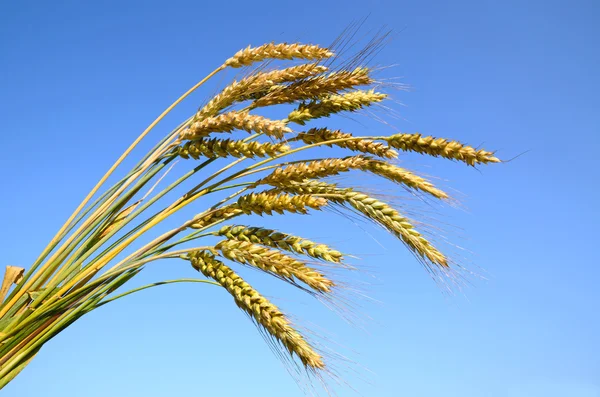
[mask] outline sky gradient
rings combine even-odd
[[[456,139],[497,152],[508,163],[477,168],[414,155],[402,156],[403,165],[432,176],[461,200],[459,208],[436,206],[436,216],[449,239],[464,248],[464,265],[482,275],[452,297],[444,295],[402,245],[379,229],[361,224],[362,230],[330,212],[318,217],[260,220],[261,224],[332,244],[363,259],[356,263],[372,273],[362,278],[373,301],[362,304],[359,326],[353,327],[312,300],[256,273],[246,272],[251,282],[312,329],[323,330],[355,364],[356,374],[347,375],[353,388],[366,397],[600,397],[599,265],[595,253],[599,221],[597,156],[600,151],[600,53],[598,49],[600,5],[597,1],[457,1],[453,2],[401,1],[206,2],[172,0],[168,1],[57,1],[1,2],[0,7],[0,139],[5,167],[0,185],[0,249],[3,263],[28,267],[96,181],[145,126],[180,94],[242,47],[273,41],[332,42],[349,23],[369,15],[362,33],[369,35],[383,27],[395,33],[376,59],[376,65],[395,65],[381,72],[411,86],[410,92],[393,91],[398,118],[392,121],[398,130]],[[161,287],[129,297],[86,316],[46,345],[35,359],[0,395],[9,397],[232,396],[289,397],[303,395],[253,327],[225,293],[209,286],[193,284]],[[148,147],[235,75],[230,73],[216,78],[164,121],[141,149]],[[136,283],[195,276],[185,263],[171,262],[147,270]],[[394,131],[371,120],[334,118],[326,124],[359,132]],[[348,387],[336,388],[339,396],[358,395]]]

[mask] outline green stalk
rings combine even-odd
[[[100,307],[106,304],[129,295],[146,289],[151,288],[162,285],[177,283],[184,283],[182,282],[191,283],[204,283],[213,285],[221,287],[221,285],[213,281],[201,279],[193,279],[184,278],[180,279],[162,281],[145,285],[128,291],[106,300],[96,305],[96,308]]]

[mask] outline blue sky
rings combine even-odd
[[[211,2],[173,1],[3,2],[0,6],[0,103],[4,169],[0,199],[0,246],[4,264],[28,266],[115,158],[165,106],[241,47],[272,41],[301,41],[328,44],[351,22],[369,15],[363,32],[386,27],[396,32],[375,63],[395,66],[382,72],[412,86],[410,92],[393,92],[400,118],[392,121],[399,130],[453,138],[495,150],[505,159],[521,156],[505,164],[474,169],[412,155],[401,158],[406,166],[438,178],[461,199],[462,208],[434,207],[450,239],[472,252],[465,255],[465,265],[486,276],[452,297],[444,295],[400,244],[378,229],[362,225],[364,231],[330,213],[317,217],[261,220],[262,224],[327,242],[361,257],[360,265],[370,270],[368,294],[378,301],[363,304],[365,329],[350,326],[312,300],[254,273],[246,273],[254,284],[308,325],[315,323],[354,361],[359,362],[358,375],[348,374],[352,386],[364,396],[459,397],[600,397],[600,360],[597,280],[600,274],[595,251],[599,214],[597,206],[597,158],[600,148],[598,21],[600,6],[596,1],[477,1]],[[303,395],[249,322],[221,290],[196,284],[162,287],[133,296],[83,318],[44,347],[31,365],[1,392],[6,396],[298,396]],[[145,146],[185,118],[233,74],[218,77],[164,121]],[[195,275],[183,262],[167,262],[147,270],[138,282]],[[334,118],[330,123],[349,130],[390,129],[369,121]],[[358,395],[347,388],[339,388],[339,396]]]

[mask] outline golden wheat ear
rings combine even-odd
[[[292,131],[285,122],[277,120],[271,120],[261,116],[256,115],[252,115],[244,111],[239,112],[233,111],[224,114],[193,123],[190,127],[181,134],[180,139],[185,140],[191,140],[205,137],[212,133],[229,132],[237,129],[252,132],[261,133],[278,138],[282,138],[284,133]]]
[[[255,141],[247,142],[241,140],[221,139],[214,138],[212,139],[201,139],[187,142],[183,145],[176,148],[175,153],[181,157],[186,159],[190,158],[198,159],[202,157],[208,158],[231,157],[252,159],[256,157],[274,157],[291,149],[289,145],[285,143],[260,143]]]
[[[334,53],[327,48],[323,48],[317,45],[297,44],[299,43],[289,44],[284,43],[278,44],[269,43],[258,47],[248,47],[238,52],[224,63],[227,66],[236,68],[244,66],[248,66],[256,62],[260,62],[269,59],[274,59],[287,60],[296,59],[315,60],[332,57]]]
[[[228,225],[221,228],[216,234],[231,239],[239,240],[281,249],[299,254],[307,255],[314,258],[336,263],[340,263],[343,259],[343,254],[335,250],[324,244],[316,243],[310,240],[269,229],[257,227],[251,227],[240,225]]]
[[[389,145],[397,149],[425,154],[436,157],[441,157],[452,160],[461,161],[473,166],[479,163],[483,164],[490,163],[498,163],[501,161],[493,155],[495,154],[482,149],[478,150],[470,146],[461,143],[457,141],[448,140],[443,138],[436,138],[429,136],[424,137],[420,134],[398,134],[385,138]]]
[[[305,366],[314,369],[325,369],[325,364],[321,356],[291,324],[285,315],[274,305],[260,294],[231,269],[218,260],[211,254],[205,251],[198,251],[190,254],[189,258],[193,267],[209,278],[213,279],[227,290],[233,297],[238,307],[244,311],[255,321],[257,325],[265,329],[269,334],[283,345],[289,353],[297,356]]]
[[[272,89],[284,83],[294,82],[300,80],[326,72],[328,68],[317,63],[312,63],[294,66],[279,70],[275,70],[268,72],[258,72],[253,74],[238,81],[234,81],[223,89],[220,93],[216,95],[204,106],[200,109],[194,117],[193,121],[199,120],[216,115],[221,111],[238,102],[257,99],[265,95]]]
[[[287,118],[290,121],[301,125],[305,125],[307,121],[324,117],[329,117],[330,115],[342,112],[354,112],[382,101],[388,96],[382,93],[378,93],[373,90],[356,90],[347,93],[336,95],[332,95],[306,103],[301,104],[298,108],[289,114]]]
[[[339,130],[330,130],[326,128],[312,128],[309,130],[298,134],[293,138],[289,140],[291,142],[296,141],[300,141],[308,145],[318,144],[320,143],[330,147],[334,146],[354,151],[390,159],[394,159],[398,156],[398,152],[384,144],[373,140],[359,137],[355,137],[350,133],[346,133]]]

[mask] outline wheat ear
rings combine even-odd
[[[301,182],[291,182],[278,188],[279,190],[291,193],[319,195],[323,195],[333,202],[342,205],[347,203],[360,213],[389,230],[393,234],[400,239],[415,253],[426,261],[445,268],[449,266],[447,258],[424,237],[417,231],[409,219],[402,215],[388,204],[368,195],[349,188],[339,188],[334,184],[320,181],[306,180]]]
[[[251,227],[239,225],[229,225],[223,227],[218,231],[218,235],[224,236],[230,239],[234,239],[263,245],[310,256],[319,259],[331,262],[338,263],[343,259],[343,255],[338,251],[332,249],[324,244],[319,244],[312,241],[295,236],[269,229],[257,227]]]
[[[279,44],[270,43],[255,47],[248,46],[248,47],[239,51],[232,57],[226,60],[225,65],[230,67],[237,68],[244,66],[248,66],[253,63],[262,61],[268,59],[274,59],[287,60],[296,59],[317,60],[333,56],[333,52],[328,49],[315,45],[300,44],[296,43],[292,44],[282,43]]]
[[[279,309],[247,283],[231,269],[206,251],[197,251],[190,254],[189,259],[193,267],[210,279],[214,280],[226,289],[233,297],[237,306],[244,311],[260,326],[283,345],[290,354],[295,354],[305,366],[316,370],[326,368],[322,358],[296,329],[292,327],[291,323]]]
[[[327,279],[323,274],[301,262],[279,251],[267,248],[263,246],[244,241],[234,240],[224,240],[215,245],[215,249],[219,250],[225,258],[243,264],[251,265],[264,271],[270,273],[294,284],[296,279],[304,283],[314,290],[325,293],[330,292],[334,284],[331,280]]]
[[[332,94],[336,94],[342,91],[356,87],[373,83],[373,79],[369,75],[370,70],[364,67],[360,67],[353,70],[344,70],[335,72],[306,79],[289,85],[285,85],[256,100],[250,107],[261,107],[278,104],[317,99]]]
[[[258,73],[252,75],[238,81],[234,81],[226,87],[218,94],[213,97],[205,106],[200,109],[194,117],[194,121],[217,115],[222,110],[238,102],[250,99],[255,99],[261,96],[274,86],[281,83],[291,82],[299,80],[325,72],[329,68],[313,63],[293,66],[284,69]]]
[[[290,113],[287,118],[290,121],[301,125],[305,125],[307,121],[318,118],[327,117],[333,114],[345,111],[353,112],[381,101],[387,97],[387,94],[378,93],[373,90],[357,90],[350,92],[337,95],[333,95],[314,101],[307,103],[300,104],[298,108]]]
[[[271,174],[257,182],[257,184],[267,184],[277,186],[293,181],[302,181],[306,179],[310,179],[321,178],[334,175],[354,169],[363,169],[369,164],[370,158],[360,155],[341,158],[334,158],[303,162],[283,167],[276,168]]]
[[[261,116],[249,114],[247,111],[233,111],[216,116],[207,118],[201,121],[197,121],[191,124],[189,128],[184,130],[180,135],[180,140],[193,140],[202,138],[207,136],[214,132],[230,132],[237,129],[249,132],[263,133],[281,139],[286,132],[291,132],[291,128],[287,127],[285,122],[278,120],[272,120]]]
[[[391,232],[398,237],[415,253],[422,258],[434,264],[444,267],[448,267],[448,263],[447,258],[416,230],[408,218],[404,217],[395,209],[390,206],[386,203],[363,193],[357,192],[350,190],[340,191],[340,198],[337,202],[347,202],[358,211],[386,228]]]
[[[324,197],[314,197],[310,195],[297,195],[283,194],[279,191],[275,192],[269,192],[253,193],[239,197],[237,202],[196,216],[190,227],[197,229],[203,228],[221,221],[243,214],[272,215],[273,213],[284,214],[285,212],[305,214],[311,209],[320,209],[329,203]]]
[[[495,157],[493,152],[489,152],[482,149],[478,150],[470,146],[465,145],[457,141],[450,141],[443,138],[436,138],[429,136],[424,137],[420,134],[395,134],[385,139],[390,146],[405,151],[410,151],[430,155],[436,157],[443,157],[448,159],[460,161],[472,166],[480,163],[484,164],[489,163],[500,163],[499,159]]]
[[[395,150],[384,144],[367,138],[363,139],[358,138],[354,139],[352,134],[342,132],[339,130],[330,130],[327,128],[313,128],[305,132],[299,133],[288,141],[301,141],[309,145],[330,141],[345,139],[347,140],[340,141],[325,144],[330,147],[335,145],[336,146],[354,151],[370,154],[380,157],[387,158],[395,158],[399,155]]]
[[[404,185],[412,189],[428,193],[437,198],[442,199],[448,199],[448,194],[437,188],[429,181],[403,168],[381,161],[370,161],[367,167],[369,171],[377,175],[384,177],[393,181]]]
[[[284,143],[260,143],[255,141],[249,142],[245,142],[240,140],[220,139],[215,138],[213,139],[205,139],[189,141],[182,145],[177,147],[175,151],[181,157],[186,159],[191,158],[197,159],[202,156],[209,158],[213,158],[233,156],[238,158],[243,157],[250,158],[271,156],[272,157],[290,150],[290,147]]]

